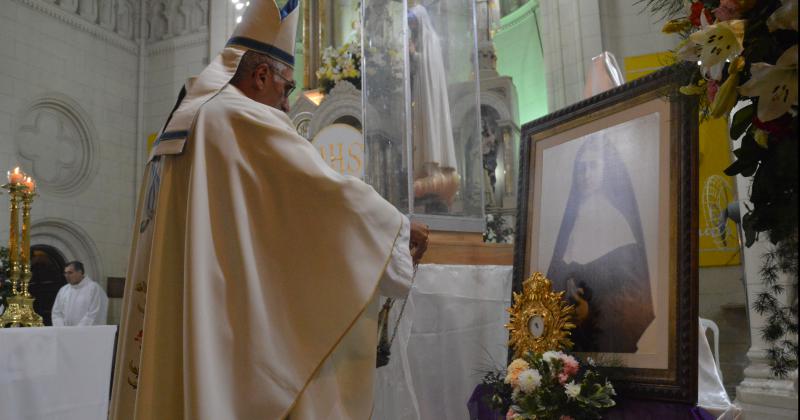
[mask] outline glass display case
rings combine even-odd
[[[364,0],[362,4],[362,33],[363,57],[362,66],[363,128],[366,152],[366,180],[403,212],[429,224],[433,230],[482,232],[484,228],[484,176],[482,158],[477,49],[474,0],[438,0],[426,1],[392,0]]]

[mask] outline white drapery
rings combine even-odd
[[[720,420],[736,420],[741,418],[741,409],[732,403],[727,394],[720,376],[706,336],[704,326],[699,326],[698,349],[698,406],[702,407]]]
[[[0,329],[0,419],[52,420],[101,420],[107,418],[114,342],[116,326],[87,326],[83,327],[60,327]]]
[[[505,309],[510,306],[512,266],[501,266],[420,265],[415,282],[395,339],[389,364],[377,370],[373,419],[402,420],[425,419],[460,420],[468,418],[467,403],[474,388],[481,381],[482,371],[496,367],[505,368],[507,353],[507,332],[503,325],[509,320]],[[403,302],[396,302],[392,310],[389,325],[393,329]]]

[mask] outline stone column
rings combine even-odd
[[[746,419],[766,419],[773,420],[798,418],[797,370],[785,379],[779,379],[772,375],[767,357],[768,343],[762,338],[761,329],[766,323],[765,318],[753,309],[753,303],[759,294],[765,289],[760,274],[763,255],[770,249],[768,240],[760,240],[749,248],[743,247],[743,263],[746,287],[751,346],[747,353],[750,364],[744,371],[744,378],[736,389],[736,403],[743,409]],[[747,212],[745,197],[748,193],[752,179],[737,176],[737,188],[739,192],[741,215]],[[783,275],[779,281],[784,286],[785,292],[779,299],[786,305],[792,295],[793,284],[790,276]]]
[[[208,19],[209,49],[208,56],[211,60],[222,51],[235,26],[234,17],[234,8],[230,0],[224,1],[209,1],[208,8]]]

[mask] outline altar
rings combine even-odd
[[[488,265],[480,266],[423,264],[418,269],[414,287],[409,297],[404,316],[400,320],[389,364],[378,369],[376,378],[374,418],[398,420],[423,419],[468,419],[467,402],[476,384],[480,383],[481,371],[505,366],[507,354],[507,333],[504,325],[508,320],[508,314],[505,310],[510,304],[511,266]],[[390,317],[390,325],[395,325],[400,306],[395,304]]]
[[[83,327],[14,328],[0,329],[0,419],[49,420],[101,420],[107,418],[116,326],[91,326]]]

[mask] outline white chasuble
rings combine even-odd
[[[332,171],[309,142],[298,135],[285,113],[253,101],[229,84],[220,90],[220,77],[204,73],[222,68],[229,78],[238,63],[242,51],[229,47],[200,76],[187,85],[187,94],[156,145],[143,183],[125,293],[112,396],[111,419],[305,419],[303,412],[317,412],[313,405],[324,402],[302,397],[305,390],[368,384],[370,394],[346,403],[354,418],[367,418],[371,409],[376,343],[374,295],[398,239],[404,216],[365,183]],[[334,384],[324,384],[326,361],[350,355],[353,348],[366,358],[353,358],[356,370]]]

